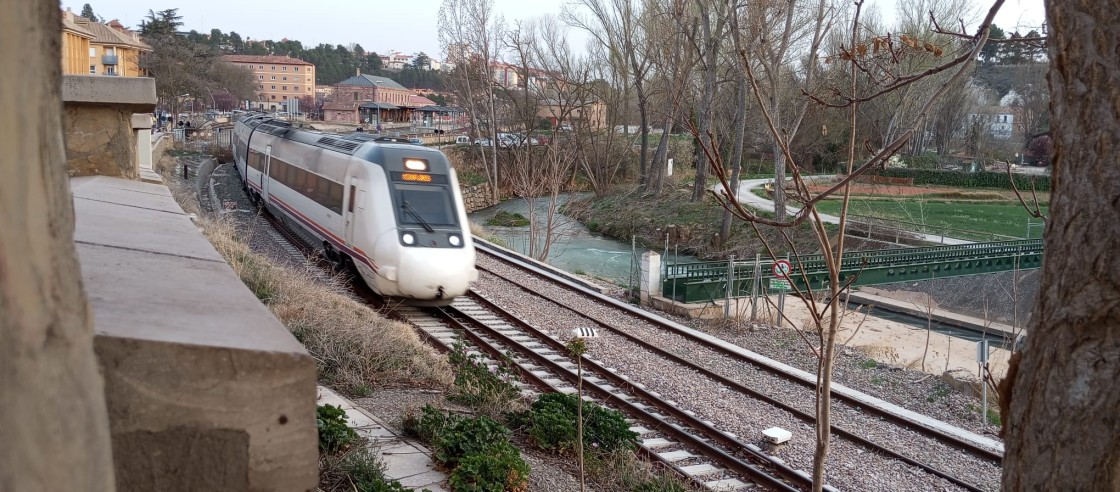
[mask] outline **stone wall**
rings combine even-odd
[[[62,96],[64,104],[63,127],[68,172],[71,177],[97,175],[137,179],[140,174],[137,140],[140,127],[134,124],[132,115],[149,113],[154,110],[156,99],[154,79],[147,78],[76,75],[65,75],[62,81]]]
[[[101,175],[134,179],[138,178],[138,169],[133,163],[137,162],[136,147],[136,140],[131,127],[132,110],[109,106],[78,104],[66,104],[63,119],[68,169],[71,177],[96,175]]]
[[[500,203],[493,199],[489,184],[484,183],[476,185],[460,185],[467,213],[471,213]]]

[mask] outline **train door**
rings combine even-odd
[[[351,177],[348,184],[346,207],[344,209],[344,239],[347,246],[351,246],[353,241],[353,234],[355,203],[357,199],[358,189],[358,178]]]
[[[261,182],[259,183],[262,191],[262,196],[267,202],[268,192],[269,194],[268,186],[269,180],[265,178],[269,175],[271,160],[271,145],[266,145],[265,150],[264,161],[260,178]]]

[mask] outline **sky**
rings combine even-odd
[[[137,28],[150,9],[156,11],[178,7],[186,31],[192,29],[205,33],[216,27],[226,33],[236,30],[243,38],[279,40],[285,38],[301,41],[305,47],[313,47],[321,43],[346,45],[357,42],[366,50],[383,54],[393,50],[409,53],[424,52],[433,58],[442,59],[437,30],[438,13],[442,0],[273,0],[266,2],[255,0],[192,0],[184,2],[171,2],[127,0],[88,0],[95,13],[107,19],[117,18],[126,26]],[[1044,17],[1043,0],[1006,0],[995,23],[1009,33],[1023,25],[1023,33],[1042,24]],[[548,14],[556,15],[573,0],[494,0],[495,12],[500,13],[508,23]],[[888,23],[894,18],[896,0],[867,0],[867,7],[877,8]],[[568,38],[574,47],[584,46],[589,38],[585,33],[573,30]],[[79,14],[86,0],[62,0],[61,5]],[[991,4],[987,1],[972,0],[986,9]]]

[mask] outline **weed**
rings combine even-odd
[[[871,383],[878,386],[882,386],[886,381],[885,379],[879,376],[875,376],[870,379]]]
[[[547,393],[539,397],[528,412],[527,423],[527,433],[537,445],[544,449],[562,452],[574,450],[578,442],[576,423],[578,398],[574,395],[568,395],[557,393]],[[586,450],[598,453],[608,453],[624,449],[632,449],[637,443],[637,434],[631,431],[622,414],[593,403],[584,401],[583,406],[584,432],[584,444]]]
[[[859,363],[859,367],[863,369],[874,369],[878,367],[878,362],[873,359],[867,359]]]
[[[373,390],[368,386],[363,384],[357,386],[353,388],[353,394],[359,397],[367,397],[373,394]]]
[[[987,412],[987,419],[988,423],[992,425],[997,427],[1002,425],[1001,420],[1001,416],[998,409],[990,408]]]
[[[517,377],[510,364],[503,362],[492,368],[484,364],[479,356],[467,353],[467,347],[460,339],[454,343],[448,358],[455,374],[453,388],[447,397],[451,400],[475,407],[487,414],[495,415],[507,408],[512,401],[518,398],[519,392],[516,386],[512,383]]]
[[[347,425],[346,414],[341,407],[330,405],[320,405],[317,409],[317,424],[320,450],[327,453],[334,453],[347,448],[360,439],[357,433]]]
[[[467,418],[443,412],[427,404],[421,411],[421,417],[410,416],[405,423],[406,430],[432,445],[434,459],[451,471],[449,483],[454,491],[526,491],[529,468],[520,456],[520,451],[509,442],[511,431],[498,422],[486,416]]]
[[[319,490],[327,492],[404,492],[409,490],[398,482],[389,480],[385,475],[385,466],[370,449],[360,448],[340,455],[324,456],[320,458],[320,477]],[[427,488],[424,492],[430,492]]]

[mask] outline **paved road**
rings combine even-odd
[[[740,202],[750,207],[761,210],[774,211],[774,204],[773,200],[755,195],[752,190],[763,186],[773,180],[765,178],[741,180],[739,184],[738,197]],[[948,245],[965,244],[971,244],[971,241],[934,234],[927,234],[915,232],[911,232],[911,234],[928,242]],[[826,223],[839,224],[839,217],[827,214],[820,213],[821,220]],[[807,181],[832,178],[832,175],[818,175],[804,177]],[[800,208],[787,205],[786,209],[790,215],[800,212]],[[719,193],[721,185],[715,185],[714,189]]]

